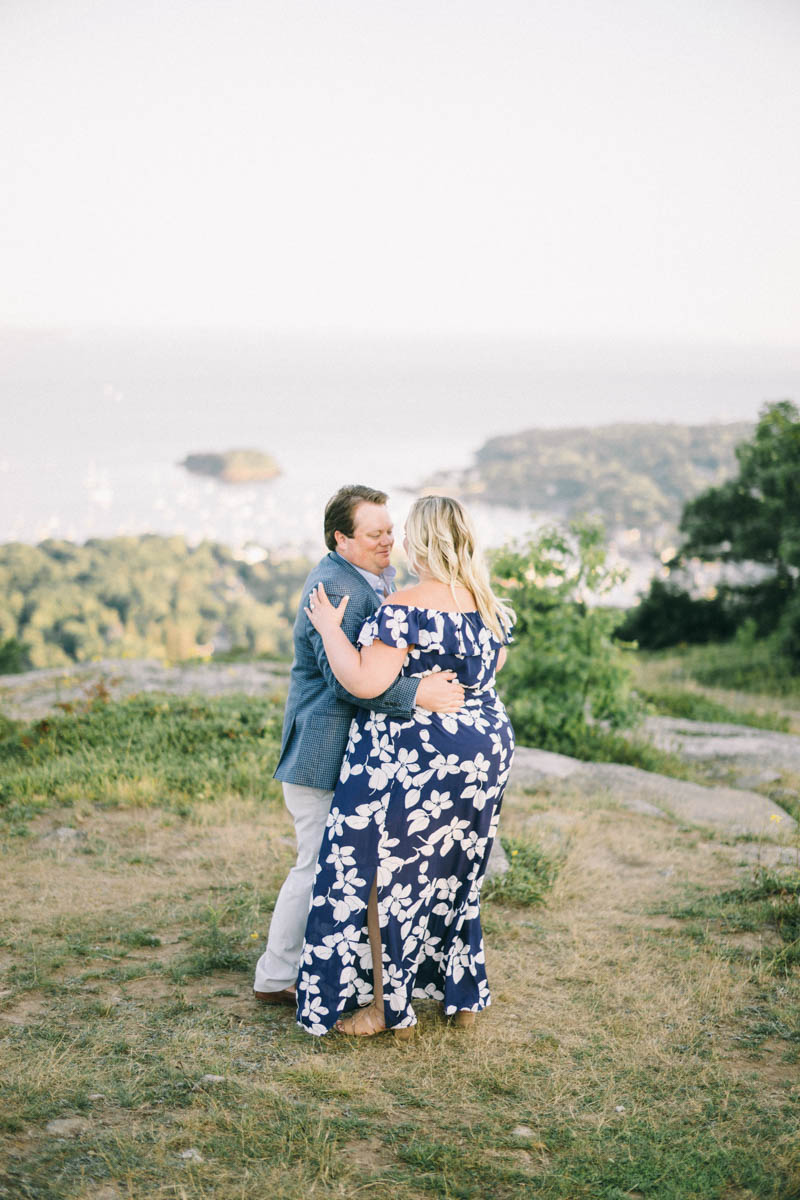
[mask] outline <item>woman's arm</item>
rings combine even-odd
[[[321,635],[330,668],[344,688],[359,698],[373,698],[384,692],[401,671],[409,649],[389,646],[377,640],[360,651],[351,643],[341,628],[341,622],[349,599],[346,595],[335,609],[320,582],[310,593],[308,606],[303,609],[314,627]]]
[[[495,673],[503,668],[507,659],[508,653],[506,646],[502,646],[499,652],[497,662],[495,669]]]

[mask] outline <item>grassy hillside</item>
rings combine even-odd
[[[25,725],[0,715],[0,818],[23,830],[31,817],[56,805],[86,807],[155,806],[185,814],[225,794],[253,800],[280,799],[280,786],[271,779],[279,750],[283,708],[282,698],[230,696],[211,699],[200,696],[178,697],[144,692],[110,703],[106,689],[100,684],[84,701],[60,704],[60,712]]]

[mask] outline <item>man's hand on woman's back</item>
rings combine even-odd
[[[427,710],[440,713],[446,713],[458,711],[463,705],[465,694],[464,689],[457,679],[455,672],[448,670],[431,674],[421,679],[416,695],[416,705]]]

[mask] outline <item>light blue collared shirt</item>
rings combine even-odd
[[[365,579],[376,592],[381,599],[395,590],[393,581],[397,572],[395,567],[391,565],[387,566],[380,575],[370,572],[351,563],[350,565],[354,567]]]

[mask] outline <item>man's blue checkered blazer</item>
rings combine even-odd
[[[341,686],[331,671],[320,634],[313,628],[304,611],[311,589],[320,581],[335,607],[346,594],[350,597],[341,626],[354,645],[363,624],[379,606],[380,599],[368,582],[346,559],[332,551],[309,574],[303,586],[302,597],[294,627],[294,657],[284,718],[281,753],[274,777],[285,782],[328,790],[333,789],[338,779],[348,737],[349,726],[357,708],[372,709],[407,719],[413,714],[419,679],[399,677],[381,696],[370,699],[358,699]]]

